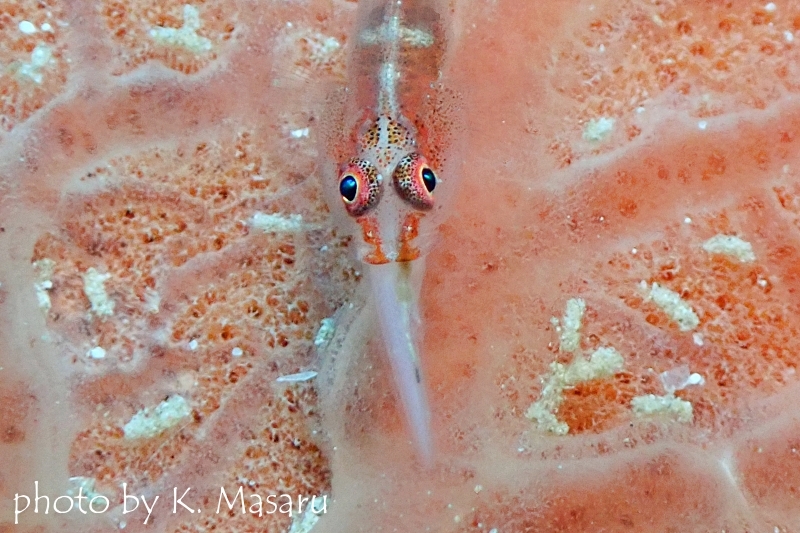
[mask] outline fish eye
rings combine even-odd
[[[374,166],[368,161],[361,159],[355,158],[348,161],[341,170],[340,175],[338,189],[346,210],[352,217],[360,217],[375,207],[380,199],[382,191],[381,186],[381,177]]]
[[[434,204],[433,192],[439,182],[438,178],[435,173],[430,167],[426,159],[421,154],[411,153],[400,160],[393,174],[393,183],[399,195],[408,203],[420,210],[429,210],[433,208]]]
[[[358,191],[358,180],[351,174],[347,174],[342,177],[339,186],[339,191],[344,201],[349,204],[355,201]]]
[[[437,180],[435,173],[429,168],[424,168],[421,173],[422,180],[428,192],[432,193],[436,186]]]

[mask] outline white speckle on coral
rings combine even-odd
[[[292,60],[291,70],[293,77],[305,79],[309,76],[309,70],[330,68],[337,69],[337,63],[341,63],[342,45],[336,38],[308,29],[299,28],[288,33],[281,46],[286,49],[286,56]],[[272,83],[280,83],[277,79]],[[287,28],[293,27],[287,24]]]
[[[114,302],[109,297],[105,289],[104,282],[110,278],[110,274],[102,274],[92,267],[83,274],[84,288],[84,292],[91,304],[91,311],[98,316],[109,316],[113,314],[114,306]]]
[[[600,141],[606,138],[611,132],[614,126],[614,119],[605,117],[601,117],[596,119],[592,119],[587,122],[584,128],[583,134],[583,138],[588,141]]]
[[[53,28],[51,24],[46,22],[40,26],[41,31],[45,32],[49,32],[51,33],[53,32]]]
[[[240,357],[242,356],[244,352],[243,351],[240,347],[237,346],[232,349],[231,354],[234,357]]]
[[[697,123],[697,125],[700,130],[704,130],[706,129],[708,124],[707,121],[703,120]]]
[[[291,130],[290,135],[291,137],[296,139],[303,138],[307,138],[309,135],[309,128],[304,128],[300,129]]]
[[[94,478],[79,476],[69,478],[70,487],[65,490],[66,494],[70,496],[76,496],[80,494],[90,500],[99,494],[95,490],[95,485],[96,481]]]
[[[149,313],[155,314],[159,312],[160,308],[160,302],[161,298],[158,292],[148,287],[145,291],[144,298],[144,310]]]
[[[278,382],[302,382],[310,380],[314,378],[319,374],[315,371],[306,371],[302,372],[288,375],[280,376],[275,380]]]
[[[703,346],[704,344],[704,339],[702,334],[700,333],[693,333],[692,337],[693,339],[694,344],[698,346]]]
[[[51,307],[51,301],[48,292],[53,286],[51,279],[55,266],[55,262],[47,257],[36,261],[32,265],[34,270],[38,271],[38,282],[34,284],[39,307],[47,313]]]
[[[776,4],[772,2],[769,3],[765,5],[765,10],[768,12],[775,12],[777,8]]]
[[[693,310],[690,305],[681,299],[679,294],[654,282],[651,287],[648,299],[653,301],[656,305],[662,309],[669,318],[678,324],[680,331],[690,331],[696,328],[699,324],[699,318]]]
[[[319,347],[328,343],[332,338],[335,331],[335,321],[331,318],[323,318],[320,323],[320,327],[315,337],[314,342],[315,347]]]
[[[18,27],[20,32],[24,34],[29,35],[36,33],[37,29],[35,25],[29,21],[24,20],[19,23]]]
[[[297,214],[293,214],[286,216],[279,214],[268,214],[257,212],[249,220],[250,227],[266,232],[292,232],[301,230],[303,227],[303,219],[301,215]]]
[[[611,347],[600,347],[592,353],[588,361],[582,357],[578,358],[566,368],[565,376],[566,384],[571,385],[591,380],[609,377],[623,368],[624,360],[621,354],[615,349]]]
[[[39,45],[34,48],[31,54],[31,64],[35,67],[40,68],[46,66],[52,57],[52,51],[48,46],[44,45]]]
[[[692,373],[689,377],[686,382],[687,385],[700,386],[705,385],[705,380],[703,376],[698,373]]]
[[[688,216],[684,218],[684,223],[686,224],[690,224],[692,223],[692,219]]]
[[[106,354],[106,350],[98,346],[91,349],[87,352],[87,356],[93,359],[101,359],[105,358]]]
[[[129,422],[124,425],[123,430],[126,439],[148,438],[153,437],[178,424],[192,413],[185,399],[179,395],[173,395],[152,409],[145,408],[136,413]]]
[[[30,63],[25,63],[21,64],[17,72],[18,75],[32,80],[39,85],[43,82],[43,76],[41,69],[47,65],[52,60],[52,52],[50,48],[44,44],[40,44],[35,47],[31,54],[31,59]]]
[[[737,259],[741,262],[753,262],[756,258],[750,243],[738,237],[728,235],[718,234],[705,242],[702,246],[705,251],[712,254],[717,254],[726,255]]]
[[[183,48],[196,54],[202,53],[211,50],[212,44],[208,38],[200,36],[196,32],[202,25],[198,9],[192,5],[186,4],[183,10],[183,25],[180,29],[157,26],[151,29],[149,33],[153,40],[159,43],[179,48]]]
[[[36,283],[35,286],[36,294],[39,307],[46,312],[50,311],[51,305],[51,301],[49,295],[47,291],[53,288],[52,280],[47,280]]]
[[[574,298],[567,301],[565,312],[561,321],[560,334],[560,350],[569,353],[575,352],[579,348],[580,340],[580,330],[582,326],[582,322],[586,307],[584,299]]]
[[[294,518],[288,533],[309,533],[316,524],[319,519],[319,515],[325,512],[327,503],[326,499],[328,495],[323,495],[318,499],[323,503],[319,503],[314,496],[303,514],[295,514]]]
[[[659,377],[666,394],[661,396],[650,394],[632,398],[631,404],[634,414],[639,417],[658,415],[665,415],[670,416],[682,423],[690,423],[693,419],[693,407],[691,403],[685,400],[675,397],[674,393],[689,386],[701,386],[705,384],[704,378],[698,373],[690,373],[688,365],[683,365],[661,373]]]
[[[193,351],[197,349],[198,347],[198,342],[196,339],[192,339],[188,344],[189,349]]]
[[[682,423],[691,423],[693,420],[693,407],[691,403],[671,395],[659,396],[649,394],[635,397],[631,400],[631,404],[634,414],[638,417],[648,417],[658,415],[665,415],[670,416]]]
[[[550,363],[550,376],[546,379],[540,397],[526,412],[526,417],[537,422],[540,429],[559,435],[564,435],[568,433],[569,427],[566,423],[559,421],[555,415],[558,407],[563,401],[562,391],[566,388],[587,381],[610,377],[623,368],[624,360],[621,354],[612,347],[600,347],[587,359],[577,354],[572,363],[566,365],[556,362]]]
[[[333,37],[324,35],[320,33],[311,33],[304,38],[310,49],[310,58],[312,62],[320,65],[328,63],[334,55],[341,47],[341,43]]]
[[[794,38],[794,36],[792,32],[786,29],[783,33],[784,38],[787,43],[789,43],[793,42]]]

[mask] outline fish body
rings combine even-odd
[[[418,309],[425,254],[430,250],[452,195],[456,179],[449,149],[453,144],[458,97],[442,83],[442,69],[447,47],[446,10],[431,0],[364,0],[359,6],[359,17],[349,56],[347,86],[335,94],[324,121],[327,154],[331,163],[325,174],[332,176],[325,184],[330,206],[341,227],[352,236],[355,255],[366,267],[380,329],[409,426],[423,461],[432,462],[433,450],[427,394],[419,356],[419,342],[423,334]]]

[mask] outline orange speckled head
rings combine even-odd
[[[415,240],[420,235],[419,226],[425,214],[436,207],[435,190],[441,181],[423,154],[418,151],[412,128],[386,115],[380,115],[375,121],[367,125],[358,142],[358,157],[352,158],[342,165],[338,177],[338,192],[346,211],[360,227],[363,246],[359,247],[359,259],[370,264],[381,264],[394,261],[402,262],[417,259],[422,254]]]
[[[351,52],[348,87],[339,93],[340,99],[331,102],[324,119],[324,136],[327,141],[326,154],[333,157],[327,185],[331,210],[336,214],[346,214],[339,224],[355,237],[356,253],[359,260],[372,264],[410,261],[421,257],[430,247],[430,239],[441,220],[457,174],[452,167],[452,140],[458,136],[454,127],[458,99],[439,82],[446,38],[439,16],[429,2],[409,1],[392,7],[380,4],[366,10]]]

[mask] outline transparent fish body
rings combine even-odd
[[[355,256],[365,265],[381,333],[409,426],[422,459],[429,464],[433,457],[433,443],[425,382],[420,363],[419,343],[423,333],[417,310],[424,273],[424,255],[435,245],[437,230],[447,213],[458,176],[454,147],[458,137],[459,97],[445,85],[442,73],[447,54],[449,12],[444,5],[430,0],[367,1],[359,3],[359,19],[351,45],[346,87],[332,95],[323,124],[325,151],[324,185],[330,208],[340,227],[351,235]]]

